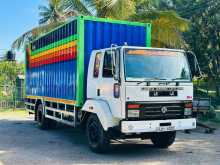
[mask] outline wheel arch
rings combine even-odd
[[[109,105],[106,101],[102,100],[97,100],[89,99],[91,100],[87,100],[82,109],[82,111],[88,112],[88,114],[96,114],[99,120],[102,125],[103,129],[106,131],[110,128],[116,126],[118,123],[114,118],[111,112],[110,106]]]

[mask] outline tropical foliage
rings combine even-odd
[[[48,0],[48,5],[39,7],[39,13],[40,17],[39,24],[40,26],[33,29],[23,35],[16,40],[13,45],[14,48],[19,47],[24,43],[33,39],[37,36],[65,22],[69,17],[81,14],[101,17],[105,18],[129,20],[133,21],[148,22],[152,23],[153,34],[152,32],[153,46],[158,47],[182,48],[191,50],[195,52],[197,56],[203,72],[204,72],[210,77],[219,77],[220,73],[220,1],[210,0],[211,1],[203,0],[128,0]]]
[[[122,19],[128,19],[130,15],[134,14],[135,12],[135,1],[133,0],[91,0],[87,1],[77,0],[64,0],[63,6],[66,11],[74,11],[78,14],[87,15],[91,15],[99,17],[107,18]]]
[[[48,4],[48,6],[39,6],[39,12],[40,10],[39,15],[40,17],[39,24],[46,24],[57,23],[61,22],[65,19],[65,15],[63,10],[62,7],[61,0],[50,0]]]
[[[152,23],[152,37],[153,41],[152,45],[155,47],[164,47],[179,48],[183,48],[185,45],[184,41],[182,37],[182,32],[186,32],[189,28],[189,21],[185,19],[180,17],[174,10],[166,9],[167,10],[161,9],[160,5],[163,1],[158,0],[150,1],[143,0],[138,2],[136,6],[136,10],[135,14],[131,16],[131,20],[136,21],[144,22],[148,22]],[[168,1],[165,2],[168,3]]]
[[[24,74],[24,66],[23,64],[19,64],[14,61],[1,61],[0,66],[0,85],[14,85],[15,81],[17,77],[17,75],[22,74]]]
[[[188,21],[178,16],[175,11],[159,11],[159,0],[48,0],[48,6],[39,6],[40,14],[40,18],[39,22],[40,26],[26,33],[17,39],[13,44],[13,48],[20,47],[24,43],[33,39],[37,36],[44,32],[49,30],[53,27],[61,24],[67,19],[71,16],[82,14],[83,15],[88,15],[106,18],[127,20],[145,22],[149,22],[153,24],[153,46],[160,47],[181,47],[185,44],[180,33],[188,30]]]
[[[197,55],[202,71],[206,73],[209,77],[216,78],[220,77],[220,1],[210,0],[211,1],[203,0],[172,0],[169,5],[163,5],[162,9],[174,10],[178,12],[180,16],[190,20],[191,24],[190,29],[182,36],[187,44],[187,48],[193,51]]]
[[[14,88],[16,79],[19,74],[24,74],[24,65],[22,64],[18,64],[14,61],[1,61],[0,64],[0,100],[7,99],[11,99],[13,96]]]
[[[12,49],[18,49],[25,45],[25,44],[29,42],[38,36],[58,26],[64,22],[67,16],[67,13],[64,13],[63,10],[61,0],[48,0],[48,6],[39,6],[39,14],[40,18],[39,21],[39,26],[36,27],[26,32],[21,36],[14,41],[12,45]]]

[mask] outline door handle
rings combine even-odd
[[[100,89],[97,89],[97,96],[100,96]]]

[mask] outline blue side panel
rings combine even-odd
[[[123,24],[112,23],[104,22],[100,22],[96,21],[86,20],[85,23],[85,35],[84,42],[85,40],[84,50],[85,68],[84,72],[85,72],[84,78],[85,82],[85,87],[87,87],[87,82],[86,84],[87,79],[88,67],[90,56],[92,51],[111,47],[112,44],[115,44],[119,46],[124,46],[125,42],[130,46],[140,46],[145,47],[146,45],[146,34],[147,34],[145,26],[138,26]],[[85,95],[86,97],[86,93],[85,91]]]
[[[71,61],[67,61],[51,64],[38,67],[37,68],[27,69],[26,76],[27,81],[26,82],[26,91],[27,95],[33,95],[40,96],[57,98],[64,99],[75,100],[76,92],[76,60],[69,60]]]

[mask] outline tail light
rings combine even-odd
[[[192,111],[193,105],[192,103],[186,103],[184,107],[184,114],[185,116],[189,116],[192,115]]]
[[[191,108],[192,110],[193,104],[191,103],[186,103],[185,106],[185,108]]]
[[[114,96],[115,98],[119,98],[120,96],[120,84],[116,83],[114,85]]]

